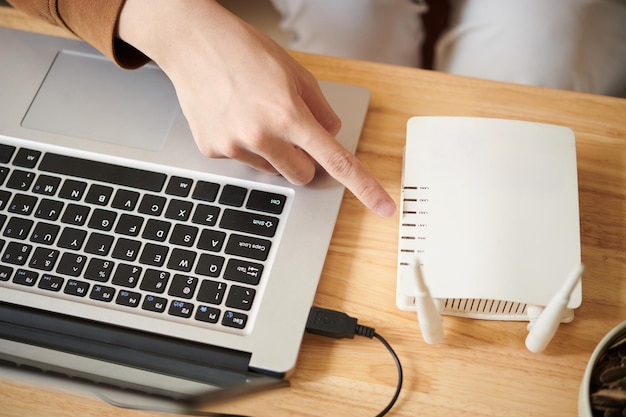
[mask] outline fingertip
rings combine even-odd
[[[392,216],[395,214],[396,208],[395,203],[388,199],[386,199],[381,201],[376,205],[374,209],[375,213],[381,217],[387,218]]]

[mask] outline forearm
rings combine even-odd
[[[229,56],[233,54],[232,49],[237,47],[237,41],[244,41],[243,49],[248,46],[247,42],[256,42],[255,36],[251,36],[250,31],[254,29],[227,10],[215,0],[126,0],[119,17],[116,36],[141,51],[153,60],[167,72],[174,66],[193,61],[195,57],[201,57],[203,66],[219,65],[219,56],[225,54]]]
[[[16,8],[30,15],[46,21],[54,25],[66,28],[80,38],[92,45],[102,53],[123,67],[128,68],[138,67],[147,62],[147,58],[137,50],[120,41],[115,36],[118,18],[124,5],[124,0],[8,0],[8,2]]]

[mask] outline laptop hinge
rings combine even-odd
[[[245,383],[249,372],[248,364],[250,359],[250,354],[156,334],[120,327],[31,308],[0,302],[0,338],[108,362],[199,382],[220,386],[232,386]]]

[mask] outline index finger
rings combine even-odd
[[[395,204],[390,196],[373,176],[358,159],[355,155],[346,149],[332,136],[316,123],[311,123],[318,126],[314,128],[303,129],[301,137],[307,137],[300,146],[314,159],[333,177],[347,188],[367,207],[382,217],[391,217],[395,211]]]

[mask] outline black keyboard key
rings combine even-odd
[[[77,201],[81,200],[85,192],[87,185],[85,182],[68,179],[63,184],[59,193],[59,197],[70,200]]]
[[[147,295],[144,300],[142,305],[142,309],[149,311],[161,313],[164,312],[167,306],[167,299],[150,295]]]
[[[116,193],[111,204],[112,207],[118,209],[130,211],[134,210],[139,199],[140,194],[137,192],[123,189],[119,189]]]
[[[11,277],[13,273],[13,268],[10,267],[5,265],[0,265],[0,281],[8,281]]]
[[[143,218],[141,217],[128,214],[122,214],[115,229],[115,232],[121,234],[129,236],[137,236],[141,229],[143,222]]]
[[[30,239],[30,241],[41,244],[50,245],[55,241],[58,234],[60,230],[60,226],[54,224],[39,222],[36,224]]]
[[[192,226],[181,224],[176,224],[174,228],[171,236],[168,243],[188,247],[192,246],[195,242],[198,232],[198,228]]]
[[[225,251],[227,254],[234,255],[257,260],[266,260],[268,256],[271,245],[270,241],[263,239],[235,234],[232,234],[229,239]]]
[[[214,277],[219,277],[224,263],[224,257],[207,254],[202,253],[200,256],[198,263],[194,272],[200,275]]]
[[[153,219],[149,219],[144,230],[142,234],[142,238],[155,241],[161,242],[165,241],[168,235],[172,223],[164,221]]]
[[[57,292],[62,288],[64,282],[63,278],[58,276],[47,274],[43,274],[39,282],[38,287],[45,290]]]
[[[39,194],[50,196],[55,195],[60,186],[61,180],[60,178],[41,174],[37,179],[33,187],[33,192]]]
[[[259,283],[263,270],[263,265],[242,260],[236,259],[230,259],[224,272],[224,279],[243,283],[251,285],[256,285]]]
[[[26,262],[32,250],[32,245],[17,243],[19,242],[9,242],[2,257],[3,262],[15,265],[24,265]]]
[[[169,248],[166,246],[147,243],[145,245],[139,260],[140,263],[152,266],[156,266],[158,267],[162,266],[165,262]]]
[[[13,282],[20,285],[29,286],[34,286],[39,276],[39,274],[33,271],[21,269],[18,269],[14,275]]]
[[[195,306],[191,303],[177,300],[172,302],[168,311],[168,314],[179,317],[188,318],[190,317],[193,311],[194,307]]]
[[[14,146],[4,144],[0,144],[0,163],[8,163],[11,159],[12,156],[16,149],[16,147]]]
[[[203,181],[198,181],[192,195],[192,198],[203,201],[211,202],[215,201],[220,188],[219,184]]]
[[[119,264],[115,272],[112,280],[112,284],[113,284],[129,288],[133,288],[137,286],[142,272],[142,268],[137,266],[125,264]]]
[[[40,170],[48,172],[104,182],[129,187],[156,192],[160,192],[162,189],[167,177],[165,174],[111,164],[103,162],[89,160],[67,156],[50,153],[46,153],[43,158],[39,167]]]
[[[138,209],[139,213],[155,216],[160,216],[164,209],[167,201],[166,198],[159,196],[148,194],[146,194],[142,199]]]
[[[60,274],[65,275],[76,277],[80,276],[83,269],[87,261],[87,257],[79,254],[71,253],[67,252],[62,254],[61,259],[57,268],[56,272]]]
[[[89,298],[100,301],[106,302],[110,302],[113,300],[115,293],[115,288],[111,287],[99,285],[94,285],[90,293]]]
[[[117,216],[117,213],[113,211],[101,209],[95,209],[93,212],[88,224],[88,227],[104,231],[109,231],[112,229]]]
[[[187,201],[177,200],[171,200],[169,204],[165,213],[165,217],[170,219],[177,220],[183,222],[188,220],[191,215],[193,207],[193,203]]]
[[[35,217],[51,221],[56,221],[59,217],[64,206],[63,202],[55,200],[46,199],[42,199],[34,213]]]
[[[89,262],[87,267],[85,271],[84,278],[87,279],[100,282],[108,282],[114,268],[115,264],[114,262],[104,259],[96,258],[92,258]]]
[[[82,229],[78,229],[67,227],[62,230],[62,231],[57,244],[59,247],[72,250],[80,250],[82,247],[87,235],[87,231]]]
[[[141,282],[140,289],[156,293],[162,293],[164,292],[169,280],[170,274],[169,272],[152,269],[147,269]]]
[[[16,194],[9,205],[8,210],[9,212],[18,214],[26,216],[30,215],[33,211],[37,203],[37,198],[31,195],[20,194]]]
[[[123,238],[119,238],[113,250],[112,257],[118,259],[131,262],[136,259],[140,251],[141,243],[138,241]]]
[[[220,227],[225,229],[248,233],[268,237],[274,237],[278,224],[278,218],[257,213],[252,212],[248,212],[230,209],[226,209],[220,222]]]
[[[9,205],[8,210],[9,212],[18,214],[26,216],[30,215],[33,211],[37,203],[37,198],[31,195],[20,194],[16,194]]]
[[[8,203],[8,202],[11,198],[12,194],[8,191],[4,190],[0,190],[0,210],[4,210],[4,209]]]
[[[182,197],[187,197],[192,189],[193,183],[192,179],[175,176],[173,176],[168,183],[166,190],[166,194]]]
[[[222,190],[222,192],[219,199],[219,203],[225,205],[241,207],[243,204],[248,190],[246,188],[232,185],[225,185]]]
[[[202,250],[206,250],[214,252],[219,252],[221,250],[226,238],[226,233],[218,230],[208,229],[204,229],[201,233],[200,237],[198,241],[197,247]]]
[[[220,208],[213,206],[205,205],[201,204],[196,207],[196,209],[192,218],[192,222],[198,224],[208,226],[214,226],[217,222],[218,217],[220,212]]]
[[[109,253],[113,244],[114,239],[115,238],[111,235],[96,233],[91,233],[89,237],[85,246],[85,252],[96,255],[101,256],[107,256]]]
[[[198,308],[194,317],[196,320],[214,324],[218,322],[220,315],[221,311],[219,309],[211,307],[200,305]]]
[[[238,329],[242,329],[246,326],[248,316],[246,314],[229,310],[227,310],[224,314],[222,321],[222,325]]]
[[[125,290],[120,290],[116,299],[116,304],[122,305],[135,308],[139,305],[141,298],[141,293],[133,292]]]
[[[196,251],[190,251],[177,248],[174,248],[168,261],[167,267],[174,270],[186,272],[190,272],[194,263],[196,255]]]
[[[13,161],[13,165],[22,167],[27,168],[34,168],[38,161],[41,155],[40,151],[23,148],[20,148],[17,153]]]
[[[35,174],[32,172],[18,170],[14,170],[10,175],[6,185],[7,188],[14,189],[22,191],[27,191],[35,178]]]
[[[217,305],[221,304],[224,298],[227,288],[226,283],[209,280],[203,280],[200,286],[196,300],[212,304]]]
[[[87,282],[70,279],[65,286],[64,291],[65,294],[81,297],[85,296],[88,292],[90,286]]]
[[[113,191],[112,187],[96,184],[92,184],[89,189],[85,197],[85,202],[92,204],[103,206],[107,205],[112,195]]]
[[[32,268],[45,271],[51,271],[54,267],[58,258],[60,253],[58,250],[44,247],[37,247],[33,253],[29,263],[29,267]]]
[[[82,226],[86,223],[90,210],[88,206],[79,205],[75,204],[68,204],[60,220],[64,223],[70,224],[78,226]]]
[[[7,177],[10,171],[10,169],[6,167],[2,166],[0,166],[0,185],[2,185]]]
[[[187,299],[191,299],[195,292],[196,287],[198,283],[198,278],[191,276],[179,274],[175,274],[173,278],[168,293],[171,296],[179,297]]]
[[[8,222],[5,229],[4,228],[3,236],[11,238],[23,240],[27,237],[34,223],[32,220],[26,218],[16,217],[11,217]]]
[[[274,214],[281,214],[284,208],[286,200],[286,196],[284,195],[256,190],[252,190],[248,199],[246,206],[246,208],[254,210],[262,211]]]
[[[251,288],[244,287],[233,285],[230,289],[225,305],[228,307],[247,311],[251,309],[252,303],[256,294],[255,290]]]

